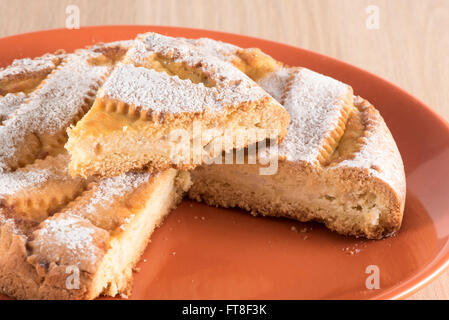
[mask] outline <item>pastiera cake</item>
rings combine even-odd
[[[74,124],[90,108],[97,90],[111,70],[114,64],[126,51],[131,42],[96,45],[89,50],[80,50],[72,54],[47,55],[33,60],[27,59],[16,61],[10,66],[0,71],[0,89],[5,95],[0,98],[1,123],[0,128],[0,292],[22,299],[91,299],[101,295],[128,294],[131,287],[132,269],[140,257],[154,229],[180,200],[190,184],[189,173],[170,169],[157,173],[126,173],[110,178],[91,178],[71,177],[68,170],[69,157],[63,147],[67,139],[65,131],[70,124]]]
[[[256,214],[293,218],[302,221],[316,220],[341,234],[377,238],[386,237],[400,228],[405,200],[405,179],[402,161],[394,140],[381,116],[369,102],[354,95],[351,86],[304,68],[289,68],[257,49],[245,49],[208,39],[185,39],[146,34],[132,40],[97,45],[68,54],[60,51],[37,58],[17,60],[0,72],[0,292],[22,299],[91,299],[101,295],[128,294],[131,288],[132,270],[149,240],[151,233],[187,192],[191,198],[226,207],[241,207]],[[195,163],[195,154],[188,154],[187,159],[180,157],[178,151],[196,144],[206,156]],[[204,160],[227,159],[246,152],[242,163],[201,165]],[[169,133],[183,129],[192,131],[188,141],[173,138]],[[235,133],[223,138],[225,129],[233,129]],[[201,133],[193,132],[198,119]],[[150,169],[131,172],[127,170],[143,167]],[[270,145],[263,146],[266,138],[270,138]],[[270,131],[277,133],[273,141]]]
[[[353,97],[352,88],[338,81],[304,68],[280,68],[259,80],[259,84],[282,103],[291,116],[291,121],[286,138],[279,147],[260,150],[256,160],[247,157],[241,164],[223,165],[212,164],[196,168],[192,173],[193,185],[188,194],[191,198],[204,201],[209,204],[227,207],[241,207],[255,214],[287,217],[305,221],[313,220],[325,223],[328,228],[345,235],[362,236],[369,238],[381,238],[398,230],[401,225],[405,199],[405,175],[401,157],[393,138],[378,111],[368,102],[359,97]],[[263,176],[260,171],[262,166],[249,163],[271,163],[274,156],[278,161],[276,174]],[[232,52],[226,56],[232,60]]]
[[[92,108],[82,120],[68,132],[69,138],[66,147],[71,156],[70,170],[74,175],[88,176],[93,175],[110,176],[145,167],[149,170],[156,171],[170,167],[190,169],[225,151],[245,147],[249,144],[276,136],[280,142],[286,134],[289,118],[285,109],[245,74],[230,64],[198,48],[185,40],[150,33],[139,36],[101,88]]]

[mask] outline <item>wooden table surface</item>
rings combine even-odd
[[[80,26],[116,24],[170,25],[217,30],[270,39],[309,49],[340,59],[368,70],[397,84],[425,102],[445,118],[449,120],[449,0],[226,0],[31,0],[0,0],[0,37],[37,30],[66,27],[66,7],[71,4],[80,7]],[[449,269],[432,283],[411,297],[413,299],[449,299]]]

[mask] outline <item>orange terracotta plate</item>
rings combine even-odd
[[[61,48],[69,51],[95,42],[128,39],[139,33],[153,31],[173,36],[214,38],[245,47],[257,47],[281,61],[293,66],[304,66],[336,78],[353,86],[355,93],[368,99],[380,110],[396,140],[405,163],[408,189],[403,227],[398,234],[385,240],[373,241],[342,237],[315,223],[301,223],[289,220],[254,217],[243,211],[214,208],[186,200],[172,213],[155,233],[138,266],[140,270],[135,276],[132,299],[347,299],[376,299],[403,298],[416,291],[438,275],[449,263],[449,125],[423,103],[394,85],[372,74],[337,60],[299,48],[264,40],[226,33],[182,28],[143,26],[105,26],[83,28],[79,30],[53,30],[19,35],[0,39],[0,66],[11,63],[13,58],[32,57]],[[367,266],[376,265],[380,272],[380,289],[366,288]]]

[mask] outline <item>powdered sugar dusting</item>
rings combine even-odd
[[[17,235],[22,235],[22,234],[21,230],[17,227],[15,220],[12,218],[6,218],[2,212],[0,207],[0,228],[8,228],[9,232],[11,232]],[[1,229],[0,231],[1,233]]]
[[[133,86],[131,79],[125,80],[128,86],[123,86],[119,77],[112,77],[108,80],[105,94],[119,99],[134,96],[125,103],[132,101],[136,105],[158,111],[183,112],[203,110],[207,107],[216,110],[220,110],[226,105],[232,105],[247,101],[256,101],[268,95],[247,76],[231,64],[216,57],[193,45],[188,41],[178,38],[173,38],[153,33],[148,33],[138,37],[133,47],[129,49],[124,60],[137,65],[144,65],[145,59],[155,54],[161,55],[172,60],[176,63],[181,63],[194,69],[200,69],[216,83],[214,88],[204,88],[203,83],[195,84],[188,80],[180,80],[175,75],[171,81],[167,75],[159,75],[155,72],[138,71],[141,81],[139,86]],[[137,72],[119,65],[116,75],[125,70],[131,75],[136,76]],[[159,87],[148,82],[156,81],[160,85],[170,85],[170,87]],[[182,102],[186,92],[188,96],[186,102]],[[173,101],[177,103],[173,107],[169,104]],[[195,99],[194,94],[201,94]],[[156,101],[159,105],[154,105]]]
[[[40,169],[35,171],[25,172],[19,171],[7,173],[0,174],[0,199],[2,195],[10,195],[23,190],[28,187],[41,185],[47,181],[51,176],[50,170],[46,169]]]
[[[46,54],[46,55],[32,59],[28,58],[14,60],[11,65],[1,70],[0,71],[0,80],[23,74],[39,72],[46,70],[49,71],[55,68],[57,61],[65,55],[63,54],[58,55],[50,54]]]
[[[179,63],[183,63],[193,68],[199,67],[213,79],[217,84],[225,86],[236,81],[240,83],[239,87],[257,87],[253,81],[237,68],[213,55],[209,55],[203,50],[201,50],[190,43],[181,39],[169,37],[154,33],[148,33],[139,36],[136,40],[136,45],[127,52],[127,56],[130,60],[140,64],[148,57],[155,53],[168,57]]]
[[[296,161],[300,160],[312,162],[316,162],[320,151],[324,141],[333,130],[337,127],[339,118],[341,117],[342,107],[341,99],[347,94],[350,87],[336,80],[304,68],[299,68],[294,71],[288,90],[284,95],[284,106],[291,116],[291,122],[286,136],[283,142],[279,147],[279,153],[285,155],[289,161]]]
[[[94,229],[83,227],[74,228],[79,221],[79,217],[69,215],[64,219],[50,219],[45,222],[45,228],[38,231],[41,236],[47,234],[52,234],[59,244],[67,248],[68,250],[75,251],[85,247],[86,243],[92,242],[92,234],[94,233]]]
[[[241,48],[234,45],[215,40],[208,38],[191,39],[181,38],[177,38],[189,43],[198,48],[202,50],[208,55],[213,55],[224,61],[230,61],[233,56],[231,55]]]
[[[8,118],[17,108],[20,105],[25,101],[26,95],[27,94],[21,93],[15,94],[9,93],[4,96],[5,97],[0,97],[0,123]]]
[[[14,171],[15,172],[0,173],[0,198],[3,196],[12,195],[18,192],[26,190],[28,188],[39,188],[45,183],[51,180],[65,180],[70,178],[67,165],[69,160],[68,155],[59,155],[58,158],[47,157],[40,165],[30,165],[24,168]]]
[[[111,178],[105,178],[101,180],[93,186],[92,190],[87,191],[73,202],[64,210],[56,214],[51,218],[46,220],[35,233],[35,240],[32,241],[33,254],[45,259],[47,261],[54,261],[58,263],[77,265],[84,269],[88,270],[95,271],[95,264],[101,256],[109,238],[109,232],[96,226],[95,223],[89,220],[89,215],[95,215],[100,209],[107,208],[112,208],[118,199],[122,199],[134,191],[143,184],[149,181],[153,174],[141,172],[137,173],[130,172]]]
[[[176,76],[170,76],[163,72],[158,72],[152,69],[148,69],[120,63],[115,69],[107,80],[99,93],[99,97],[106,97],[119,100],[149,110],[157,112],[169,112],[173,113],[188,112],[197,112],[206,110],[208,108],[215,111],[221,111],[227,106],[261,99],[268,95],[259,87],[255,86],[241,90],[241,85],[237,84],[219,88],[213,87],[206,87],[203,83],[195,84],[189,80],[183,80]]]
[[[91,91],[95,95],[95,89],[108,71],[110,67],[102,66],[93,66],[88,63],[88,59],[99,54],[80,49],[76,54],[70,54],[54,72],[48,76],[41,88],[31,93],[24,103],[19,106],[17,111],[7,120],[0,127],[0,172],[8,169],[5,163],[6,159],[14,156],[16,149],[21,147],[25,143],[24,138],[29,133],[42,133],[53,134],[67,127],[76,115],[80,113],[85,102],[84,100]]]
[[[56,72],[46,79],[45,83],[42,88],[30,94],[29,101],[20,108],[18,116],[24,118],[29,121],[36,131],[41,132],[54,133],[63,128],[67,127],[72,120],[74,116],[80,112],[85,98],[89,92],[95,93],[92,89],[101,79],[107,73],[109,68],[105,66],[94,66],[89,64],[87,60],[97,54],[86,51],[80,51],[76,54],[70,55],[61,67]]]
[[[272,97],[278,101],[282,101],[282,96],[288,80],[290,76],[293,69],[289,68],[281,68],[271,73],[270,73],[260,80],[259,79],[258,84],[268,92]]]
[[[98,207],[104,208],[113,204],[114,200],[118,197],[123,197],[127,194],[135,190],[144,183],[148,182],[152,174],[148,173],[139,173],[130,172],[114,177],[102,179],[93,189],[93,193],[89,198],[86,205],[85,203],[82,208],[76,208],[76,211],[81,210],[91,214],[97,211]]]
[[[72,264],[77,265],[83,268],[89,268],[98,260],[100,251],[94,240],[96,233],[103,230],[95,227],[86,219],[70,214],[63,214],[47,220],[44,222],[42,227],[36,231],[36,238],[32,243],[34,254],[38,254],[46,260],[58,262],[62,264]]]

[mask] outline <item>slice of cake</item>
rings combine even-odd
[[[152,172],[171,167],[190,169],[225,151],[245,147],[250,144],[275,136],[280,142],[286,134],[289,118],[284,108],[240,70],[184,40],[150,33],[139,36],[123,58],[123,62],[117,65],[98,93],[93,107],[75,127],[69,130],[69,139],[66,147],[71,156],[70,171],[75,175],[88,176],[93,175],[112,176],[134,169],[146,168]]]
[[[215,164],[198,167],[192,173],[193,185],[189,193],[190,197],[214,205],[243,208],[255,214],[293,218],[302,221],[316,220],[323,223],[329,228],[345,235],[361,236],[369,238],[381,238],[398,230],[401,224],[405,199],[405,175],[401,157],[391,134],[377,110],[367,101],[353,96],[351,87],[333,79],[304,68],[281,68],[263,77],[259,82],[263,87],[282,103],[291,116],[291,121],[287,136],[278,148],[259,149],[257,154],[252,153],[239,164]]]

